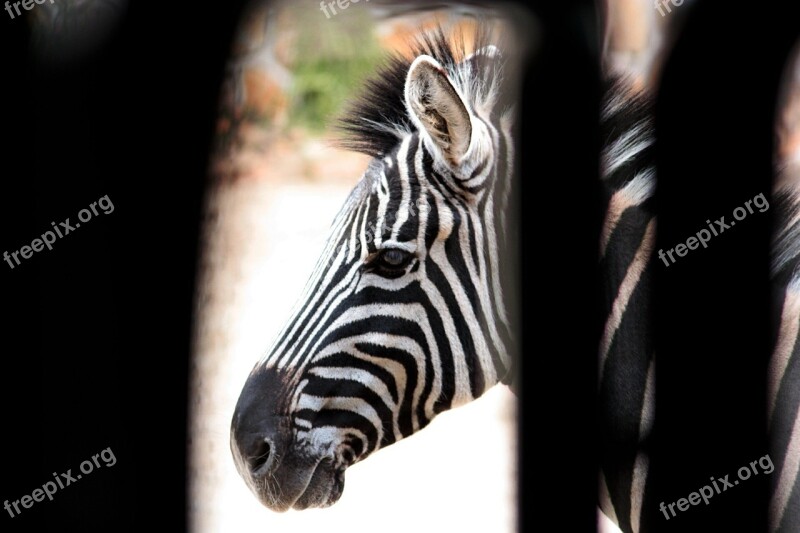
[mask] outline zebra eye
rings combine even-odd
[[[408,265],[413,257],[413,254],[404,250],[393,248],[388,248],[380,252],[376,258],[374,264],[379,270],[383,270],[393,272],[403,269]]]

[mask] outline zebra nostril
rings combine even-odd
[[[248,460],[250,471],[255,474],[271,461],[272,453],[272,447],[269,440],[266,438],[257,442],[252,454]]]

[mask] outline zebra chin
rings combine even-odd
[[[317,462],[316,465],[293,468],[280,467],[275,472],[256,472],[244,474],[249,487],[263,505],[276,512],[283,512],[289,509],[302,510],[312,508],[320,508],[330,506],[337,502],[343,493],[344,485],[344,468],[335,468],[333,459],[327,458]]]

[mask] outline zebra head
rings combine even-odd
[[[276,511],[333,505],[342,494],[346,467],[425,427],[437,413],[473,400],[497,382],[511,380],[513,339],[502,254],[511,247],[510,204],[513,164],[512,119],[515,108],[502,89],[504,56],[479,33],[472,55],[449,44],[441,29],[418,40],[409,57],[394,56],[340,124],[348,135],[343,144],[374,157],[334,221],[326,247],[290,320],[266,356],[251,371],[236,406],[231,426],[231,447],[238,471],[263,504]]]

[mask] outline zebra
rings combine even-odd
[[[254,366],[240,395],[231,424],[231,449],[237,469],[259,501],[276,511],[333,505],[343,493],[345,468],[425,427],[438,413],[474,400],[497,383],[513,384],[518,343],[511,300],[514,278],[504,269],[503,258],[514,254],[515,228],[513,217],[516,101],[508,54],[484,29],[477,33],[472,55],[438,29],[419,38],[408,56],[394,56],[344,118],[341,127],[349,135],[343,145],[373,158],[332,224],[330,237],[297,306],[267,355]],[[598,253],[604,279],[605,324],[599,341],[598,404],[601,434],[599,509],[625,532],[645,532],[643,503],[648,481],[647,441],[652,435],[655,394],[655,348],[647,318],[649,314],[656,224],[653,108],[650,96],[634,91],[629,79],[607,77],[599,122],[604,143],[600,161],[605,211]],[[774,200],[783,222],[774,247],[776,283],[783,283],[786,301],[773,371],[775,403],[791,407],[777,417],[783,434],[789,421],[797,383],[798,342],[800,276],[797,269],[800,198],[796,185],[784,185]],[[773,498],[773,520],[791,520],[788,502],[796,482],[797,445],[783,445],[774,463],[784,474]]]
[[[329,239],[294,312],[268,353],[250,372],[235,409],[231,426],[231,447],[237,469],[262,504],[276,511],[333,505],[343,493],[345,468],[381,449],[424,428],[437,414],[476,399],[496,383],[512,383],[516,340],[509,297],[513,276],[502,264],[513,251],[515,234],[511,216],[515,169],[514,120],[516,110],[510,52],[488,25],[476,29],[471,53],[467,53],[466,39],[448,39],[441,26],[418,37],[408,55],[394,55],[341,122],[345,146],[373,157],[333,223]]]
[[[655,349],[651,318],[653,269],[662,266],[654,253],[656,222],[654,199],[656,187],[655,142],[653,99],[647,90],[636,91],[628,78],[609,75],[601,107],[600,130],[604,145],[601,154],[601,180],[603,184],[605,213],[599,250],[601,270],[604,282],[603,299],[605,319],[598,353],[598,417],[600,421],[600,463],[598,504],[603,514],[624,533],[644,533],[654,527],[645,518],[654,512],[643,507],[650,489],[648,451],[653,433],[655,405]],[[767,432],[770,443],[769,458],[777,475],[772,481],[768,510],[770,533],[800,530],[800,317],[800,164],[778,160],[772,202],[776,214],[771,254],[772,305],[777,312],[776,337],[768,369]]]
[[[602,512],[625,532],[639,531],[647,474],[647,442],[652,433],[655,396],[655,358],[652,333],[646,319],[650,311],[656,215],[654,205],[655,180],[655,139],[652,101],[645,92],[634,91],[632,80],[608,75],[600,112],[600,131],[603,142],[600,165],[605,217],[602,224],[599,251],[600,269],[604,280],[603,305],[605,320],[598,352],[598,406],[600,425],[599,505]]]

